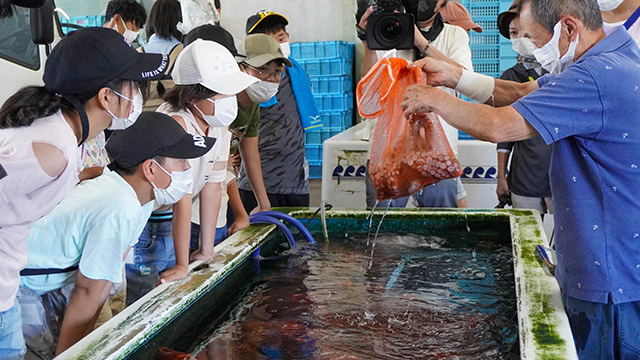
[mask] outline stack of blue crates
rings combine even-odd
[[[483,28],[483,33],[478,33],[472,30],[470,33],[470,45],[472,53],[472,61],[475,72],[498,78],[507,69],[515,65],[517,55],[513,50],[510,40],[505,38],[500,35],[497,25],[497,17],[502,12],[507,11],[513,0],[500,0],[488,1],[464,0],[463,3],[467,8],[471,14],[472,20]]]
[[[317,106],[321,114],[324,126],[316,130],[311,130],[305,134],[305,143],[306,157],[310,167],[310,178],[321,178],[322,172],[322,145],[325,140],[345,130],[353,125],[353,108],[354,104],[353,91],[354,84],[353,73],[353,67],[355,59],[355,44],[341,41],[328,41],[326,42],[317,42],[295,43],[291,44],[291,56],[303,67],[310,78],[314,97]]]
[[[513,0],[496,0],[490,1],[484,0],[480,1],[476,0],[463,0],[462,3],[469,11],[473,21],[483,28],[483,32],[479,33],[472,31],[469,33],[473,67],[475,72],[497,78],[506,70],[516,64],[517,53],[513,52],[511,41],[501,36],[497,26],[497,18],[500,13],[508,10]],[[460,131],[459,139],[474,139],[466,134]]]

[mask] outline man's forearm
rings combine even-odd
[[[539,88],[536,81],[531,82],[521,83],[499,79],[495,79],[495,84],[493,94],[493,99],[494,103],[491,103],[491,99],[485,104],[500,107],[510,105],[514,103],[518,100]]]
[[[456,128],[478,139],[492,142],[515,141],[527,139],[538,134],[512,107],[508,106],[496,108],[482,104],[477,104],[465,101],[452,96],[441,90],[437,89],[431,89],[429,95],[434,97],[431,101],[434,112],[441,116],[447,122]]]
[[[505,178],[510,154],[510,152],[498,152],[497,157],[497,174],[498,178]]]

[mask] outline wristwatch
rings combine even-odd
[[[365,41],[366,41],[366,30],[362,29],[359,25],[356,25],[357,36],[360,40]]]
[[[420,57],[423,58],[427,56],[428,51],[430,47],[431,42],[429,41],[426,46],[420,53]]]

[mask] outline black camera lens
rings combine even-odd
[[[393,17],[390,17],[383,20],[376,29],[378,32],[379,39],[384,42],[391,43],[396,43],[400,41],[406,37],[407,33],[407,29],[403,24]]]
[[[392,13],[383,13],[379,14],[371,14],[367,27],[367,44],[370,50],[404,49],[412,49],[414,40],[414,23],[412,14]]]

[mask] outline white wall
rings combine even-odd
[[[287,29],[291,37],[291,42],[300,42],[342,40],[352,42],[356,41],[355,30],[355,22],[356,0],[222,0],[222,26],[233,34],[240,41],[244,40],[246,22],[247,18],[261,10],[266,10],[282,14],[290,21]]]

